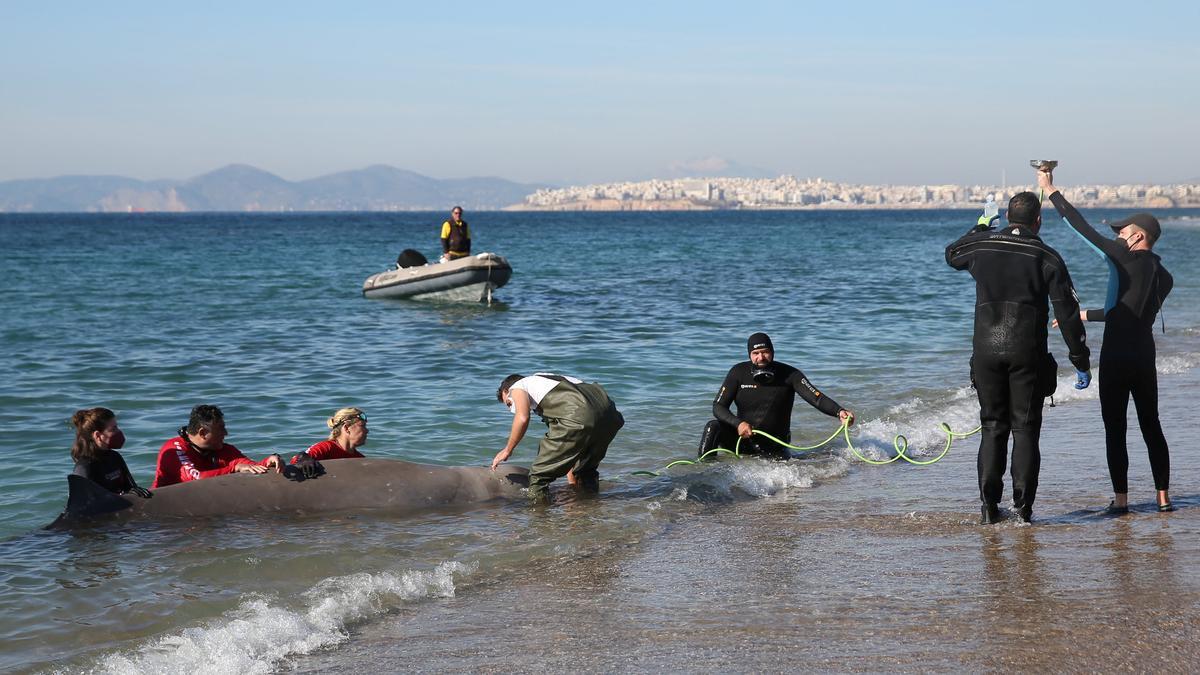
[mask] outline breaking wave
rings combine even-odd
[[[90,672],[142,674],[147,672],[253,674],[274,672],[287,659],[339,644],[348,639],[347,626],[379,616],[404,603],[429,598],[452,597],[455,593],[455,576],[473,574],[478,565],[446,561],[430,571],[406,571],[398,573],[363,573],[325,579],[309,591],[304,606],[292,609],[266,598],[249,598],[220,619],[151,641],[128,653],[111,654],[103,658]]]

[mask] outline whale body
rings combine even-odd
[[[151,498],[115,494],[84,477],[68,475],[69,493],[66,510],[49,527],[67,527],[103,519],[143,520],[230,515],[293,513],[299,515],[341,511],[373,510],[391,513],[401,513],[439,506],[480,502],[500,498],[520,498],[528,480],[528,470],[521,467],[502,465],[494,472],[488,467],[439,466],[389,459],[370,458],[323,460],[324,475],[299,482],[290,480],[278,473],[257,474],[237,473],[181,483],[155,489]]]

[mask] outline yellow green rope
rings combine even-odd
[[[917,460],[907,454],[909,443],[904,435],[896,435],[892,442],[897,454],[886,460],[874,460],[864,456],[852,443],[849,434],[849,424],[844,422],[826,440],[811,446],[797,446],[791,445],[765,432],[756,429],[751,432],[763,436],[786,448],[801,451],[815,450],[831,442],[839,435],[843,436],[849,449],[860,461],[872,465],[886,465],[901,459],[915,465],[926,466],[941,460],[949,451],[955,437],[964,438],[980,432],[981,426],[969,432],[955,432],[944,422],[939,423],[939,429],[946,434],[946,442],[941,454],[929,460]],[[714,448],[704,453],[695,460],[680,459],[670,462],[664,467],[663,471],[679,465],[694,465],[704,462],[708,457],[724,453],[740,458],[740,446],[743,438],[739,437],[734,449]],[[634,475],[654,477],[661,476],[661,472],[640,470],[631,473]]]

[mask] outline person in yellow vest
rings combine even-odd
[[[461,206],[454,206],[450,218],[443,222],[441,230],[441,241],[443,253],[440,262],[445,262],[470,255],[471,241],[469,227],[466,221],[462,219],[463,210]]]

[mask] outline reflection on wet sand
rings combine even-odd
[[[1028,526],[1010,522],[982,528],[968,512],[880,515],[873,505],[846,500],[830,512],[831,494],[819,490],[745,502],[685,505],[686,512],[651,530],[623,527],[606,499],[577,501],[530,517],[520,539],[558,542],[502,581],[480,583],[465,597],[411,608],[330,657],[305,662],[304,669],[340,671],[347,662],[387,669],[417,662],[427,669],[540,670],[677,670],[996,671],[1185,671],[1199,656],[1200,576],[1180,562],[1196,555],[1197,528],[1184,519],[1137,513],[1124,519],[1065,518]],[[831,488],[852,492],[864,478],[853,476]],[[500,648],[495,626],[505,626]]]

